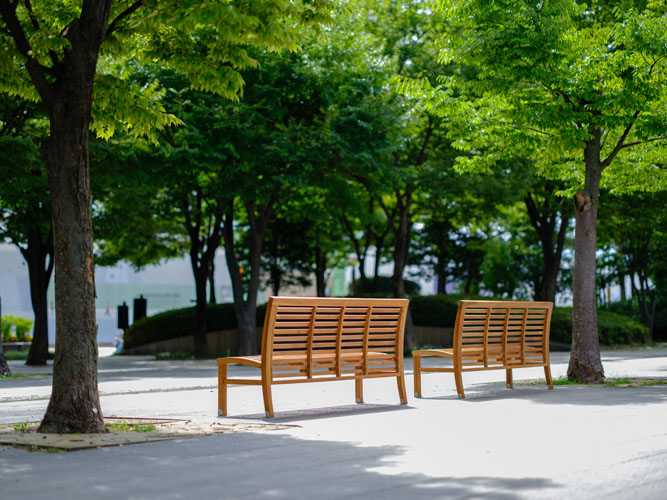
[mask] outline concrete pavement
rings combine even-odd
[[[113,357],[100,357],[99,384],[104,416],[163,418],[184,418],[204,422],[274,422],[293,426],[285,430],[213,436],[56,454],[26,452],[8,447],[0,448],[0,490],[3,499],[80,499],[87,498],[166,499],[217,498],[326,499],[361,498],[618,499],[667,499],[667,385],[627,388],[560,386],[550,392],[542,385],[517,385],[514,390],[505,389],[503,371],[464,374],[466,400],[458,400],[452,374],[424,374],[422,400],[410,396],[408,406],[399,406],[395,381],[389,378],[364,382],[365,405],[355,405],[353,382],[284,385],[273,388],[276,419],[264,419],[261,391],[258,387],[231,387],[229,393],[229,419],[216,417],[217,383],[215,361],[155,361],[149,357]],[[45,411],[50,391],[50,377],[0,380],[0,424],[39,419]],[[667,349],[602,352],[606,376],[667,378]],[[568,353],[552,353],[553,377],[565,375]],[[542,368],[514,370],[515,382],[543,377]],[[411,360],[406,360],[408,395],[413,395]],[[14,372],[47,371],[12,362]],[[252,368],[234,367],[244,373],[253,373]]]

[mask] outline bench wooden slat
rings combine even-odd
[[[271,396],[271,385],[275,383],[292,383],[344,379],[354,379],[357,402],[363,402],[362,379],[386,376],[396,376],[401,404],[407,403],[403,370],[403,335],[408,303],[406,299],[271,297],[268,304],[263,333],[261,357],[254,357],[252,362],[246,360],[240,361],[240,357],[218,359],[219,383],[219,413],[226,414],[226,390],[230,380],[226,375],[228,364],[241,363],[261,367],[261,383],[254,379],[246,384],[262,386],[265,408],[268,416],[273,416]]]
[[[479,301],[460,301],[454,331],[454,344],[451,350],[422,350],[413,352],[415,372],[415,395],[421,395],[421,372],[454,372],[458,395],[464,397],[461,373],[465,371],[473,371],[493,369],[505,369],[508,387],[512,386],[511,370],[515,368],[528,367],[544,367],[547,386],[553,388],[550,371],[549,356],[549,338],[551,317],[553,304],[545,302]],[[453,367],[421,367],[422,356],[438,356],[453,359]]]

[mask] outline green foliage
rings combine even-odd
[[[421,326],[430,326],[451,327],[455,325],[457,309],[459,300],[490,300],[489,297],[458,295],[434,295],[416,297],[412,298],[410,303],[414,324]],[[629,317],[598,309],[598,321],[599,337],[601,345],[636,344],[644,344],[647,340],[647,329],[639,322]],[[570,345],[572,341],[572,308],[566,307],[558,307],[553,309],[550,339],[555,342]]]
[[[124,348],[131,348],[154,342],[192,335],[195,329],[195,308],[191,307],[166,311],[153,316],[142,318],[129,327],[125,332],[123,342]],[[208,305],[207,327],[209,332],[231,330],[238,328],[233,303],[228,303]],[[259,305],[257,316],[257,326],[262,326],[267,305]]]
[[[157,428],[155,424],[149,423],[135,423],[123,421],[116,423],[109,423],[105,424],[105,428],[110,432],[148,432],[155,431]]]
[[[602,310],[598,310],[598,334],[600,344],[609,346],[623,344],[644,344],[647,340],[647,329],[639,322],[629,317]],[[572,308],[568,307],[560,307],[554,309],[552,316],[551,329],[551,341],[568,345],[572,343]]]
[[[19,432],[26,433],[24,432],[29,432],[30,428],[30,423],[27,419],[25,422],[21,422],[14,425],[13,427],[14,431]]]
[[[124,131],[135,137],[145,136],[156,142],[156,131],[181,122],[179,118],[167,112],[161,102],[165,92],[153,82],[141,86],[130,78],[132,69],[144,64],[157,64],[183,75],[193,89],[217,94],[238,101],[245,83],[240,71],[258,66],[258,62],[250,53],[254,47],[274,52],[285,49],[295,52],[308,29],[318,32],[321,24],[328,22],[333,5],[330,0],[281,1],[273,0],[208,2],[173,0],[155,0],[140,2],[123,0],[112,3],[107,32],[100,50],[96,76],[91,128],[98,137],[109,139],[114,133]],[[82,14],[81,1],[34,0],[23,6],[7,6],[0,43],[3,49],[0,58],[0,92],[34,101],[39,98],[26,69],[26,58],[33,64],[33,69],[55,75],[72,47],[67,28],[73,25]],[[25,33],[25,43],[18,50],[5,23],[15,14]]]
[[[33,320],[21,317],[10,315],[2,317],[2,342],[28,342],[32,340],[32,336],[27,333],[31,331],[33,324]]]
[[[420,296],[411,298],[410,303],[410,308],[412,312],[414,325],[429,326],[454,327],[455,323],[458,306],[459,301],[464,299],[473,300],[488,300],[490,297],[484,297],[458,294],[446,295],[440,295]]]
[[[363,292],[362,284],[360,279],[355,280],[354,287],[355,293],[351,296],[358,297],[393,297],[392,277],[378,276],[376,284],[376,291],[367,293]],[[417,282],[410,280],[404,280],[404,286],[406,294],[410,297],[418,296],[421,291],[421,286]]]
[[[475,1],[439,0],[437,9],[447,20],[441,29],[441,58],[446,70],[454,67],[458,70],[444,75],[436,85],[424,79],[402,80],[399,87],[407,95],[424,97],[427,107],[448,120],[455,147],[461,151],[458,167],[474,172],[484,171],[499,161],[521,154],[535,160],[537,168],[545,177],[563,179],[571,189],[580,186],[584,179],[584,157],[582,149],[594,131],[605,131],[600,158],[606,168],[601,182],[616,192],[664,189],[667,178],[663,167],[665,118],[663,110],[667,92],[664,74],[667,51],[664,10],[647,8],[640,4],[614,10],[600,2],[590,11],[583,3],[572,0],[552,0],[548,2],[525,2],[521,0]]]
[[[130,348],[153,342],[191,335],[194,328],[194,308],[185,308],[164,312],[150,317],[142,318],[126,330],[124,340],[124,347]],[[460,295],[443,295],[415,296],[410,299],[410,307],[415,325],[426,326],[454,327],[459,300],[491,300],[490,296]],[[602,310],[598,310],[599,337],[601,345],[640,344],[647,342],[647,330],[641,323],[628,317]],[[551,341],[571,345],[572,325],[572,309],[568,307],[558,307],[553,310],[551,329]],[[209,305],[208,314],[208,331],[233,330],[237,326],[232,304]],[[262,326],[265,314],[266,304],[258,307],[257,326]],[[169,359],[180,359],[177,354],[171,353]],[[384,298],[389,294],[378,294]]]

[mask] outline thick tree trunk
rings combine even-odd
[[[88,88],[75,88],[50,109],[51,134],[43,148],[43,159],[48,171],[52,203],[55,261],[56,331],[56,343],[51,400],[39,429],[58,433],[89,432],[104,432],[97,382],[97,359],[98,355],[95,298],[92,221],[88,155],[89,122],[92,88],[92,79]]]
[[[54,66],[48,71],[32,56],[16,13],[17,3],[2,2],[1,14],[18,48],[26,57],[26,69],[47,110],[51,133],[42,146],[42,156],[47,169],[51,197],[54,239],[56,315],[56,350],[54,363],[52,393],[40,430],[62,433],[85,432],[104,432],[97,383],[97,353],[91,199],[89,176],[89,154],[88,143],[95,74],[100,46],[106,35],[112,0],[83,1],[80,16],[64,28],[61,34],[69,43],[62,60],[54,60]]]
[[[45,242],[39,229],[33,227],[28,236],[28,245],[26,249],[20,249],[28,265],[32,306],[35,317],[32,341],[26,362],[27,365],[46,365],[48,357],[48,323],[47,292],[54,264],[53,251],[53,242],[50,230]]]
[[[602,170],[600,163],[600,132],[595,130],[594,137],[586,146],[585,153],[586,176],[584,190],[578,190],[574,198],[575,214],[575,257],[573,277],[573,318],[572,349],[567,373],[568,377],[583,383],[602,383],[604,379],[603,367],[601,362],[599,345],[596,302],[596,223],[597,219],[599,186]]]

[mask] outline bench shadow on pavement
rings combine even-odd
[[[309,408],[283,411],[277,410],[274,418],[267,418],[264,413],[258,413],[242,415],[230,415],[231,418],[240,419],[263,420],[267,422],[292,422],[304,420],[313,420],[337,417],[362,415],[416,409],[410,405],[368,404],[359,404],[327,407]]]
[[[515,399],[528,401],[545,405],[615,406],[632,405],[654,405],[667,403],[667,385],[660,385],[640,387],[575,386],[556,386],[553,391],[542,387],[524,386],[519,385],[512,389],[506,389],[504,385],[492,383],[466,387],[466,399],[459,399],[455,392],[449,391],[445,395],[431,394],[425,391],[421,400],[446,401],[453,401],[458,400],[463,404],[476,404]]]

